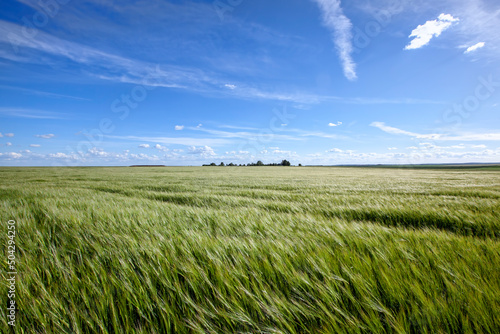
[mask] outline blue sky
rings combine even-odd
[[[392,0],[371,1],[305,0],[128,1],[8,0],[3,2],[0,19],[0,166],[27,165],[67,166],[144,164],[195,165],[214,162],[248,163],[260,160],[269,163],[288,159],[294,164],[338,164],[500,162],[500,2],[491,0],[420,1]]]

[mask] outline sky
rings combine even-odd
[[[174,165],[197,165],[222,162],[244,164],[261,160],[265,163],[274,163],[286,159],[296,165],[464,163],[477,162],[500,162],[500,3],[495,0],[354,0],[350,1],[330,0],[137,0],[5,0],[0,11],[0,166],[124,166],[136,164]]]

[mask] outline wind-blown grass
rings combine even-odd
[[[282,167],[206,168],[0,168],[0,210],[2,221],[16,219],[18,232],[17,333],[446,333],[500,333],[500,174],[496,171],[374,169],[366,168],[292,168]],[[1,310],[0,332],[8,332],[4,306]],[[5,223],[0,242],[6,246]],[[6,293],[1,294],[2,305],[6,305]]]

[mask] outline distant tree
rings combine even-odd
[[[264,166],[264,163],[263,162],[259,160],[256,164],[256,166]]]
[[[217,165],[213,162],[209,165],[211,166],[215,166]]]
[[[289,166],[292,164],[290,162],[286,160],[282,160],[281,165],[284,166]]]
[[[302,167],[302,164],[299,163],[298,166],[301,167]]]
[[[224,162],[221,162],[219,166],[225,166]]]
[[[230,167],[235,166],[235,164],[231,162],[228,166],[232,166]]]

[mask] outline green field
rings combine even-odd
[[[17,223],[16,248],[18,279],[16,286],[16,333],[500,333],[500,172],[493,170],[424,170],[369,168],[256,167],[124,168],[0,168],[0,212],[3,226],[0,241],[7,259],[7,221],[12,218]],[[0,332],[8,333],[6,313],[7,288],[5,268],[2,272],[1,317]]]

